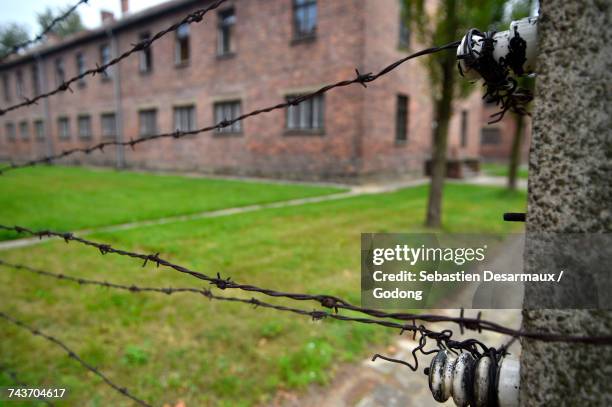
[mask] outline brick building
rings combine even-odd
[[[200,127],[307,92],[329,83],[354,77],[356,67],[361,72],[372,72],[420,48],[400,22],[400,6],[398,0],[257,0],[231,0],[196,24],[187,25],[155,42],[148,51],[134,55],[110,69],[105,76],[88,77],[70,92],[61,93],[32,106],[0,116],[0,159],[18,161],[110,139],[128,140],[139,136]],[[193,170],[202,172],[307,179],[350,179],[422,173],[431,148],[432,105],[426,72],[419,61],[411,61],[365,88],[357,85],[340,88],[293,108],[252,117],[220,132],[206,133],[180,140],[166,139],[141,144],[133,151],[128,148],[68,157],[66,162],[150,169]],[[55,88],[65,79],[129,49],[132,44],[169,26],[190,12],[207,4],[205,0],[174,0],[135,14],[126,13],[118,19],[104,12],[102,26],[59,41],[51,38],[44,44],[0,65],[1,104],[10,105],[25,97]],[[450,130],[449,157],[460,159],[479,156],[482,107],[478,91],[456,104]]]
[[[512,146],[516,130],[516,123],[515,116],[509,112],[499,123],[488,124],[491,115],[498,112],[499,108],[494,104],[484,104],[482,112],[483,112],[480,142],[480,156],[483,161],[490,162],[504,162],[508,161],[511,154]],[[529,150],[531,130],[531,119],[528,117],[524,117],[523,133],[520,154],[522,164],[527,162]]]

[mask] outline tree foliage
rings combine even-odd
[[[80,15],[77,11],[73,11],[64,19],[60,21],[53,26],[52,32],[62,38],[79,32],[85,29]],[[37,19],[41,30],[43,30],[49,26],[55,18],[63,14],[68,10],[65,8],[60,8],[54,9],[47,7],[45,11],[37,15]]]
[[[27,29],[23,26],[19,24],[15,23],[10,23],[0,27],[0,56],[5,55],[11,52],[15,46],[23,43],[29,40],[29,34]]]
[[[477,28],[483,31],[487,30],[500,29],[500,24],[504,18],[505,7],[507,0],[466,0],[460,1],[457,7],[451,7],[448,0],[438,1],[438,7],[432,8],[432,2],[425,0],[401,0],[403,7],[403,17],[407,24],[415,35],[417,40],[425,46],[442,45],[461,39],[470,28]],[[434,101],[442,96],[441,86],[444,86],[442,78],[442,61],[446,56],[442,53],[437,53],[422,59],[427,69]],[[457,94],[462,97],[467,96],[475,87],[467,81],[463,80],[455,80]]]

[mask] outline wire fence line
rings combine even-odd
[[[12,324],[28,331],[33,335],[41,337],[53,343],[64,350],[70,358],[74,359],[84,367],[99,377],[108,385],[124,396],[129,398],[141,406],[152,407],[151,405],[131,394],[127,388],[118,385],[112,381],[103,373],[77,355],[73,350],[60,340],[53,336],[47,334],[31,326],[20,320],[13,317],[2,311],[0,311],[0,318],[1,318]]]
[[[89,0],[80,0],[73,5],[60,15],[56,17],[45,27],[42,30],[36,37],[32,38],[20,43],[13,46],[6,52],[0,57],[0,63],[4,62],[7,58],[18,53],[21,50],[41,40],[54,29],[55,25],[59,24],[61,22],[69,17],[80,5],[88,3]]]
[[[107,69],[132,55],[137,52],[147,49],[154,42],[171,32],[175,31],[182,25],[201,21],[208,12],[217,8],[228,0],[216,0],[215,2],[204,8],[199,9],[187,15],[181,20],[158,32],[150,38],[142,40],[134,44],[132,48],[102,65],[96,65],[96,68],[91,68],[69,79],[64,81],[56,88],[50,91],[37,95],[32,98],[24,98],[24,101],[4,108],[0,108],[0,116],[23,107],[36,104],[40,100],[69,90],[72,92],[70,85],[88,76],[93,76],[104,73]]]
[[[156,135],[133,138],[128,141],[107,141],[86,147],[76,148],[65,150],[58,154],[45,156],[18,164],[14,163],[0,169],[0,175],[10,170],[32,166],[44,163],[51,163],[56,160],[78,153],[89,154],[97,150],[103,152],[105,147],[116,146],[128,146],[133,149],[136,145],[158,139],[169,138],[180,139],[187,136],[191,136],[227,127],[235,123],[251,117],[296,105],[337,88],[358,84],[367,87],[367,83],[372,82],[394,70],[404,63],[412,59],[446,50],[456,49],[461,41],[456,41],[445,45],[423,49],[398,60],[388,65],[375,74],[371,73],[361,73],[356,69],[356,77],[324,86],[317,90],[269,107],[257,109],[239,116],[233,119],[225,119],[216,124],[189,131],[176,130],[172,132],[161,133]],[[219,0],[218,3],[225,1]]]
[[[75,242],[95,248],[103,255],[110,253],[143,260],[143,267],[149,262],[189,275],[213,285],[222,290],[229,289],[236,289],[249,292],[256,292],[270,297],[283,298],[298,301],[313,301],[328,309],[333,309],[337,313],[339,309],[356,312],[377,318],[386,318],[404,321],[412,321],[415,326],[417,321],[432,322],[449,322],[457,324],[461,330],[466,329],[481,331],[489,331],[511,336],[521,337],[550,342],[558,342],[581,343],[596,345],[612,345],[612,335],[592,336],[583,336],[567,335],[544,332],[535,332],[513,329],[494,322],[481,319],[480,314],[475,318],[464,317],[462,310],[460,317],[455,317],[432,314],[398,313],[388,313],[380,310],[366,308],[354,305],[348,301],[333,295],[283,292],[248,284],[243,284],[232,281],[231,278],[222,278],[219,272],[215,278],[208,275],[171,262],[160,257],[160,253],[146,254],[115,248],[108,244],[100,243],[75,236],[71,233],[59,232],[48,230],[34,231],[21,226],[12,226],[0,225],[0,229],[25,234],[39,238],[50,237],[57,237],[63,239],[66,243]]]
[[[70,281],[83,285],[92,285],[127,291],[131,293],[150,292],[167,294],[180,293],[191,293],[200,294],[211,300],[234,302],[251,305],[256,308],[261,307],[310,317],[314,320],[320,320],[328,318],[346,322],[354,322],[368,324],[374,324],[400,330],[400,335],[407,331],[412,332],[413,339],[419,343],[412,351],[413,364],[378,354],[373,355],[372,361],[378,358],[408,366],[411,370],[416,371],[419,365],[419,359],[417,353],[424,355],[435,353],[442,350],[447,350],[456,354],[467,352],[477,358],[487,355],[497,360],[506,354],[507,346],[503,346],[497,349],[488,347],[483,343],[475,339],[457,340],[452,339],[454,333],[448,329],[438,332],[428,329],[424,325],[408,324],[401,324],[393,321],[353,317],[317,310],[309,311],[280,305],[272,304],[253,298],[249,299],[216,295],[208,289],[188,288],[174,288],[144,287],[133,285],[125,285],[96,280],[86,279],[45,271],[25,265],[11,263],[0,260],[0,265],[10,268],[60,280]],[[435,342],[434,348],[426,349],[429,338]],[[112,386],[116,391],[117,386]],[[54,340],[56,344],[60,341]]]

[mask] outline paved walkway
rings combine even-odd
[[[345,407],[419,407],[454,406],[452,399],[444,403],[438,403],[432,398],[428,385],[428,379],[422,370],[429,365],[433,355],[419,355],[419,369],[414,372],[406,366],[381,360],[372,362],[369,358],[357,364],[341,366],[334,380],[326,387],[313,386],[303,397],[296,397],[288,393],[280,393],[272,405],[287,407],[318,407],[322,406]],[[451,323],[434,323],[427,326],[436,330],[451,329],[456,337],[478,339],[488,346],[498,347],[508,342],[509,338],[495,333],[484,331],[480,333],[473,331],[466,331],[462,337],[456,325]],[[379,353],[401,360],[413,361],[411,352],[418,344],[406,333],[385,349],[372,349],[371,354]],[[482,318],[494,321],[505,326],[519,329],[521,324],[521,310],[516,309],[482,310]],[[522,269],[522,259],[513,258],[516,251],[507,249],[503,254],[494,258],[486,267],[494,270],[503,268],[510,264],[517,265]],[[475,292],[469,289],[457,294],[454,303],[471,303]],[[426,310],[430,313],[451,316],[459,316],[459,310],[455,309]],[[520,342],[515,340],[509,348],[511,358],[520,358]],[[521,238],[515,236],[503,246],[522,244]],[[465,310],[466,316],[476,316],[479,310]]]
[[[121,231],[143,227],[160,225],[172,223],[190,221],[199,219],[220,217],[268,209],[297,206],[314,203],[338,200],[362,195],[383,193],[396,191],[400,189],[428,184],[429,179],[423,178],[410,180],[398,181],[387,183],[368,184],[357,186],[344,185],[349,188],[348,192],[339,193],[313,197],[296,199],[265,204],[260,204],[187,214],[134,222],[73,231],[77,235],[83,236],[89,234],[99,232],[110,232]],[[36,245],[45,242],[47,238],[24,238],[0,242],[0,251]],[[504,186],[506,181],[505,177],[495,177],[479,176],[465,180],[448,180],[452,183],[464,183],[478,185]],[[526,181],[518,186],[526,189]]]

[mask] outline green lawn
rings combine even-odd
[[[45,228],[71,230],[109,225],[139,220],[156,219],[160,217],[299,198],[338,192],[337,188],[279,184],[267,184],[229,180],[194,178],[175,176],[63,167],[34,167],[8,173],[0,179],[0,224],[27,224],[35,228]],[[0,231],[0,241],[16,237],[8,232]]]
[[[509,170],[508,168],[508,164],[488,163],[481,163],[481,171],[486,175],[493,176],[508,177]],[[528,179],[528,170],[525,166],[520,166],[518,170],[518,179]]]
[[[269,401],[278,390],[296,392],[313,383],[327,383],[341,362],[358,361],[372,354],[374,347],[394,338],[397,332],[385,328],[334,321],[315,321],[246,305],[211,302],[200,296],[187,294],[164,295],[127,293],[57,281],[0,268],[0,296],[3,300],[2,309],[62,339],[88,361],[139,396],[156,405],[183,400],[190,406],[244,406]],[[162,257],[212,275],[221,272],[222,277],[287,291],[336,294],[359,303],[360,232],[414,232],[422,229],[428,187],[417,187],[390,193],[364,196],[296,207],[265,210],[237,215],[135,229],[122,233],[107,233],[89,236],[114,245],[147,253],[160,252]],[[23,381],[37,386],[69,387],[70,398],[62,405],[95,406],[126,406],[131,404],[48,342],[3,324],[0,331],[0,360],[19,373]],[[152,286],[203,286],[199,281],[179,273],[150,265],[142,269],[141,262],[108,254],[104,257],[92,248],[57,241],[0,253],[0,258],[81,277]],[[500,188],[447,184],[444,205],[445,232],[500,232],[514,230],[522,225],[503,223],[500,215],[506,211],[524,211],[526,195],[522,192],[510,193]],[[8,377],[0,375],[0,387],[12,384]],[[310,311],[315,304],[296,304]],[[219,294],[246,295],[235,291],[223,292]]]

